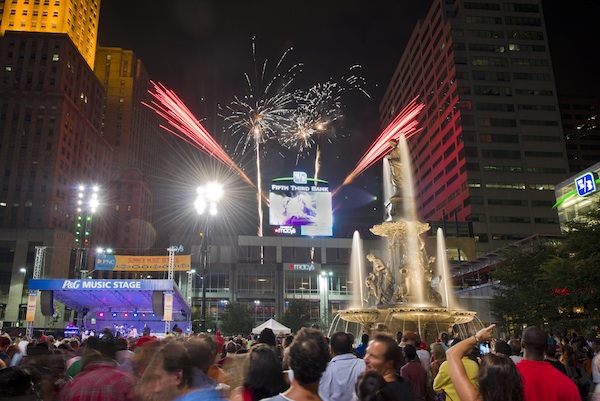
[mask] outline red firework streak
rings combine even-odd
[[[153,110],[159,115],[163,117],[175,130],[161,124],[160,127],[185,141],[210,156],[220,161],[235,171],[250,185],[255,186],[252,182],[223,149],[214,139],[173,91],[169,90],[161,84],[150,81],[154,87],[155,93],[148,91],[157,101],[152,100],[150,104],[143,102],[141,103]]]
[[[393,139],[396,140],[403,134],[407,139],[421,130],[416,128],[418,124],[416,118],[425,105],[417,102],[417,98],[414,98],[382,132],[374,143],[370,147],[357,164],[352,172],[350,172],[342,184],[342,186],[349,184],[360,174],[370,167],[384,156],[390,149],[389,141]],[[333,193],[337,192],[338,188]]]

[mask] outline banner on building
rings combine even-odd
[[[164,271],[168,270],[169,264],[169,256],[132,256],[122,255],[100,254],[95,256],[95,270],[108,271],[145,271],[149,272]],[[174,271],[189,271],[191,268],[191,255],[176,255],[174,258]]]
[[[37,299],[37,295],[31,293],[28,297],[27,309],[26,316],[26,322],[34,322],[35,320],[35,315]]]
[[[173,320],[172,316],[173,308],[173,294],[169,293],[165,293],[164,296],[164,321],[171,321]]]

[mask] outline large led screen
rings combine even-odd
[[[312,236],[332,236],[332,200],[327,183],[323,184],[323,181],[316,185],[311,184],[310,180],[305,178],[304,180],[280,179],[272,183],[269,198],[270,207],[269,212],[269,224],[280,228],[275,229],[275,233],[288,234],[296,234]]]

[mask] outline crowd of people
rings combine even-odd
[[[363,334],[358,344],[351,333],[337,332],[328,337],[317,328],[303,328],[292,335],[276,336],[271,329],[265,329],[257,338],[241,335],[225,338],[220,334],[185,335],[176,331],[164,338],[148,335],[129,338],[114,336],[109,329],[101,336],[90,336],[83,341],[77,336],[64,339],[45,336],[33,339],[0,335],[0,400],[65,401],[142,401],[260,401],[476,401],[600,400],[600,339],[571,336],[558,339],[533,326],[526,328],[519,339],[493,339],[493,324],[461,340],[442,332],[433,344],[424,343],[418,333],[410,331],[393,335],[384,331]]]

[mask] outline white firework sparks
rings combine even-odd
[[[242,135],[235,150],[244,153],[252,144],[255,151],[257,175],[258,227],[258,236],[262,236],[263,216],[261,204],[263,200],[260,158],[261,154],[261,144],[287,128],[292,110],[293,96],[288,90],[302,64],[295,64],[284,73],[280,72],[285,58],[292,49],[285,51],[275,67],[271,75],[268,74],[268,60],[264,61],[259,72],[256,56],[256,48],[254,38],[252,44],[252,50],[254,65],[254,81],[247,72],[245,76],[247,88],[247,93],[243,98],[236,96],[232,102],[226,106],[229,114],[224,117],[225,121],[230,124],[228,128],[234,135]]]

